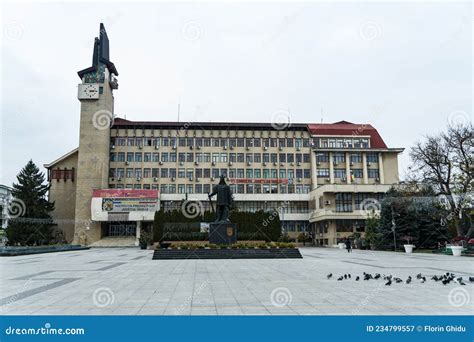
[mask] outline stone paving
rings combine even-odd
[[[343,250],[328,248],[309,248],[301,248],[304,259],[249,260],[152,260],[153,251],[134,248],[94,248],[89,250],[0,258],[0,314],[5,315],[55,315],[283,315],[471,315],[474,311],[474,282],[470,283],[467,278],[474,275],[472,258],[425,254],[411,254],[355,250],[350,254]],[[355,277],[363,272],[389,274],[405,279],[410,275],[416,279],[410,284],[403,283],[386,286],[384,280],[355,281]],[[464,278],[467,286],[452,283],[445,286],[429,279],[432,275],[452,272]],[[420,272],[428,278],[427,283],[422,283],[414,277]],[[337,276],[351,273],[351,280],[336,281]],[[333,273],[333,279],[325,278],[328,273]]]

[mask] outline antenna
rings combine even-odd
[[[181,121],[180,120],[180,97],[178,100],[177,116],[177,122]]]
[[[321,106],[321,123],[323,123],[323,109]]]

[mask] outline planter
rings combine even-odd
[[[140,243],[140,245],[139,243],[140,249],[144,250],[147,249],[147,243]]]
[[[450,247],[451,249],[454,257],[455,256],[461,256],[461,251],[462,253],[463,247],[461,246],[452,246]]]
[[[405,251],[407,254],[411,254],[413,250],[413,249],[415,246],[410,244],[406,244],[404,245]]]

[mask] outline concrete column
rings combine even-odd
[[[312,149],[311,151],[310,157],[311,165],[311,175],[312,189],[314,189],[318,186],[317,181],[317,166],[316,155],[314,151]]]
[[[380,184],[385,184],[384,175],[383,155],[382,153],[383,152],[379,152],[378,156],[379,160],[378,164],[379,166],[379,172]]]
[[[347,152],[345,153],[346,169],[346,180],[347,184],[351,184],[350,164],[350,157],[349,152]]]
[[[334,172],[333,157],[333,153],[331,152],[329,152],[329,168],[330,180],[330,184],[334,184]]]
[[[139,239],[141,235],[141,221],[137,221],[136,232],[136,237],[135,246],[138,246],[139,244]]]
[[[368,184],[368,179],[367,162],[367,156],[365,152],[362,153],[363,172],[363,180],[364,184]]]

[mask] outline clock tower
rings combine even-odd
[[[119,75],[114,64],[110,61],[109,52],[109,42],[104,25],[101,22],[99,37],[95,37],[92,66],[78,72],[81,82],[78,86],[78,98],[81,104],[80,117],[80,129],[78,162],[76,192],[75,214],[74,243],[89,244],[101,238],[101,227],[100,222],[91,222],[91,202],[93,190],[108,188],[110,129],[114,116],[114,102],[113,91],[119,87],[115,77]]]

